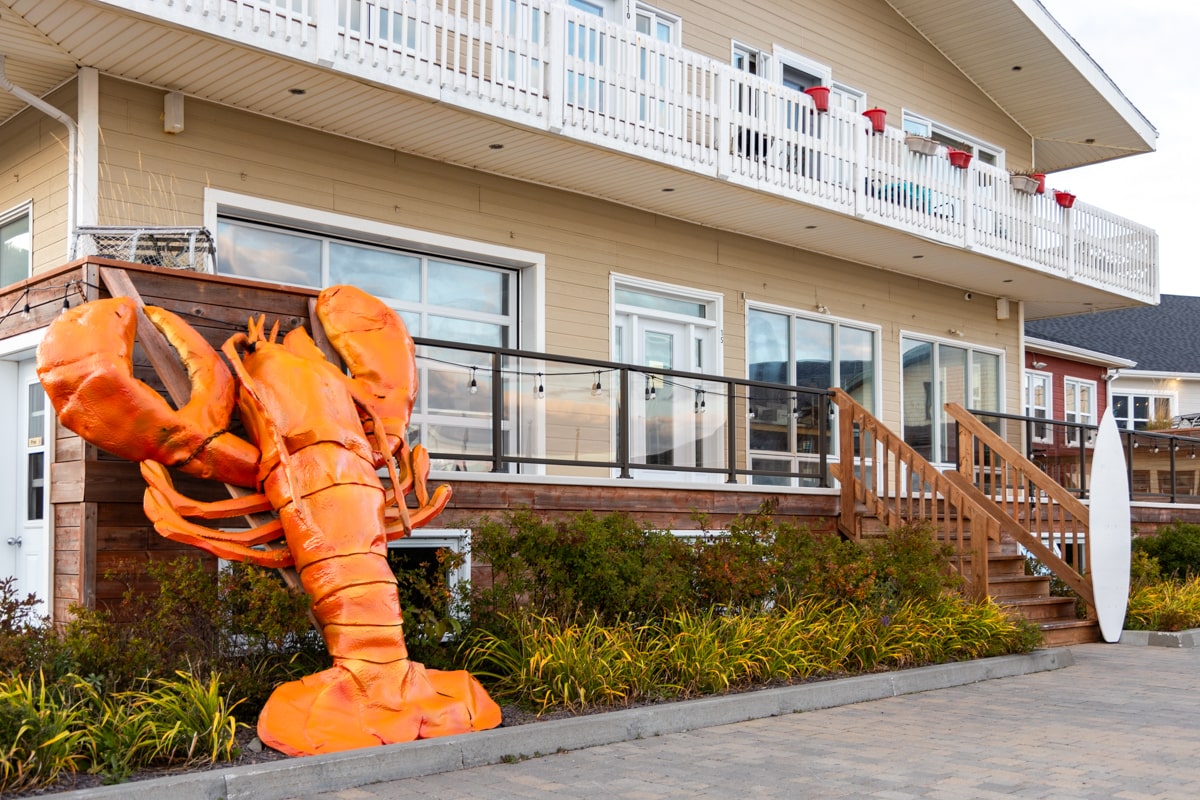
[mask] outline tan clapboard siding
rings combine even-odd
[[[0,151],[0,215],[32,201],[32,269],[35,274],[62,265],[67,251],[65,239],[68,173],[67,152],[67,131],[60,123],[34,109],[27,109],[4,125],[5,146]],[[63,102],[68,99],[73,106],[73,92],[58,92],[48,99],[71,114],[72,108]]]
[[[609,359],[609,283],[613,273],[720,293],[723,298],[724,372],[732,376],[745,376],[745,303],[762,302],[810,313],[821,302],[837,317],[881,326],[883,418],[899,418],[899,346],[901,330],[1008,351],[1008,386],[1019,385],[1017,314],[997,322],[993,297],[964,302],[962,291],[776,244],[696,226],[602,201],[399,154],[190,100],[184,133],[174,137],[160,132],[161,93],[105,79],[101,84],[106,107],[111,93],[119,102],[101,116],[117,123],[104,134],[104,170],[109,211],[121,208],[118,185],[144,186],[149,198],[129,205],[135,213],[151,214],[159,187],[170,187],[169,210],[188,224],[199,224],[204,186],[545,254],[546,269],[545,338],[548,352]],[[574,425],[568,422],[551,439],[574,447]],[[1016,389],[1010,391],[1007,408],[1018,411]],[[592,433],[587,447],[602,445],[604,436]],[[962,340],[950,338],[950,327],[963,331]],[[113,225],[145,220],[111,219]]]
[[[899,125],[901,111],[905,108],[1007,150],[1009,167],[1028,167],[1031,153],[1030,137],[883,0],[809,0],[803,4],[772,0],[738,3],[734,12],[730,4],[707,0],[658,3],[658,7],[683,17],[684,46],[729,63],[732,39],[770,53],[775,44],[832,68],[833,79],[866,92],[869,104],[888,109],[890,124]]]

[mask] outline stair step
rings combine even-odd
[[[1049,621],[1038,624],[1043,634],[1043,647],[1058,647],[1097,642],[1101,640],[1101,636],[1098,622],[1094,620],[1073,620],[1069,621]]]
[[[1075,599],[1068,597],[1047,597],[1043,598],[1006,598],[998,601],[1002,606],[1015,612],[1026,619],[1039,622],[1062,621],[1076,621],[1075,610]]]
[[[1049,597],[1050,576],[1039,576],[1019,575],[1017,576],[1008,576],[994,577],[989,580],[989,593],[994,599],[1025,598],[1044,598]]]
[[[997,553],[989,553],[988,560],[988,568],[989,576],[993,578],[1004,577],[1025,576],[1025,559],[1022,555]],[[968,554],[961,557],[964,571],[969,570],[973,561],[972,555]]]

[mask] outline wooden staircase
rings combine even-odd
[[[938,470],[841,390],[833,390],[839,413],[840,460],[832,467],[842,486],[842,512],[838,527],[852,540],[872,539],[897,526],[928,521],[953,550],[952,565],[964,579],[964,591],[972,597],[987,597],[1040,626],[1045,646],[1063,646],[1100,640],[1087,565],[1079,572],[1058,553],[1086,553],[1087,509],[991,429],[957,404],[947,405],[947,411],[959,424],[958,470]],[[1075,598],[1050,596],[1051,575],[1026,575],[1023,547],[1082,597],[1087,616],[1077,618]]]

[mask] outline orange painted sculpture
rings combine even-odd
[[[420,445],[409,448],[404,437],[418,387],[413,342],[395,312],[357,288],[336,285],[320,293],[316,313],[331,344],[350,369],[349,377],[328,361],[303,329],[294,329],[276,344],[278,324],[266,335],[262,318],[226,341],[222,349],[234,369],[236,379],[201,335],[169,311],[147,306],[143,311],[179,354],[192,384],[191,400],[176,411],[157,393],[132,375],[132,357],[138,308],[129,297],[94,301],[67,311],[50,327],[38,351],[38,373],[63,424],[88,441],[121,457],[139,461],[148,486],[143,507],[160,534],[225,558],[271,567],[295,566],[334,662],[333,668],[277,687],[261,714],[257,728],[263,743],[291,755],[315,754],[492,728],[500,723],[500,709],[469,673],[428,670],[407,658],[395,578],[386,561],[386,544],[435,518],[449,500],[449,487],[427,492],[428,454]],[[174,489],[166,467],[256,490],[245,497],[210,503],[189,500]],[[241,531],[218,531],[185,518],[221,519],[272,510],[279,515],[268,524]],[[235,404],[252,444],[226,430]],[[392,488],[386,491],[376,473],[388,469]],[[404,499],[411,490],[418,506],[410,513]],[[282,538],[287,546],[270,548],[269,543]]]

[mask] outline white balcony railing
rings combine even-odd
[[[875,136],[864,117],[837,109],[818,113],[806,95],[563,4],[562,0],[235,0],[116,0],[111,3],[437,100],[770,193],[887,224],[950,245],[957,245],[1146,301],[1157,297],[1157,248],[1155,231],[1085,204],[1061,208],[1050,193],[1029,196],[1012,189],[1006,172],[974,160],[967,169],[955,169],[944,156],[909,153],[902,132],[892,127]]]

